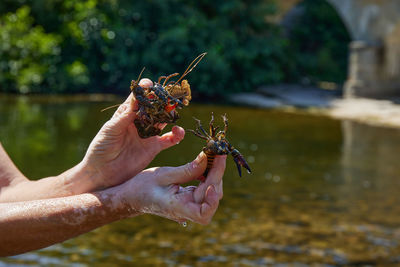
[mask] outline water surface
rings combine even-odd
[[[245,156],[253,171],[251,175],[245,173],[239,178],[233,161],[229,157],[224,180],[224,197],[211,224],[205,227],[191,223],[185,228],[174,222],[148,215],[121,221],[108,225],[84,235],[42,250],[0,260],[0,264],[31,265],[66,264],[89,265],[96,264],[111,265],[128,264],[140,266],[152,265],[165,266],[262,266],[285,264],[359,265],[400,264],[400,180],[399,152],[400,148],[400,130],[377,128],[346,121],[333,120],[323,117],[238,107],[193,104],[181,112],[179,124],[185,128],[194,128],[193,115],[207,123],[212,111],[216,116],[216,124],[222,124],[219,114],[227,113],[230,124],[228,138]],[[58,174],[80,161],[93,137],[112,112],[98,112],[114,102],[78,100],[74,98],[50,97],[18,97],[0,96],[0,140],[18,167],[32,180]],[[202,148],[204,142],[188,133],[180,144],[159,154],[151,166],[176,166],[192,160]]]

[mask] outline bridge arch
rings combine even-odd
[[[293,54],[294,71],[292,77],[296,79],[300,79],[304,83],[333,82],[339,84],[343,84],[347,76],[348,60],[348,43],[352,40],[348,28],[334,6],[325,0],[305,0],[299,1],[286,12],[283,10],[284,17],[279,22],[284,28],[289,41],[290,49]]]
[[[347,81],[344,87],[345,95],[348,97],[358,96],[363,97],[384,97],[392,95],[400,95],[400,1],[396,0],[324,0],[335,8],[347,28],[352,40],[349,45],[350,50],[349,55],[349,64]],[[294,0],[290,3],[295,5],[302,1]]]

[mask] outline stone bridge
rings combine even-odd
[[[361,97],[387,97],[393,95],[400,95],[400,0],[325,0],[333,6],[338,13],[347,29],[352,40],[349,46],[349,62],[348,77],[344,87],[344,92],[346,97],[358,96]],[[291,0],[293,6],[301,1]]]

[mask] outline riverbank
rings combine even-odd
[[[348,119],[368,124],[379,126],[391,127],[396,128],[400,128],[400,106],[396,100],[383,100],[365,99],[359,98],[361,99],[345,99],[335,100],[332,105],[331,109],[328,109],[327,114],[332,117],[342,119]]]
[[[377,126],[400,128],[400,98],[387,100],[369,99],[361,98],[343,99],[339,90],[325,90],[313,87],[305,87],[297,85],[288,85],[282,84],[282,85],[263,87],[258,90],[254,93],[245,93],[235,94],[231,96],[231,101],[236,104],[244,105],[261,108],[273,108],[285,110],[292,112],[295,111],[302,111],[308,113],[328,116],[333,118],[342,119],[346,119]]]

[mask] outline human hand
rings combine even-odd
[[[138,104],[131,93],[124,103],[120,105],[110,120],[106,122],[91,143],[85,156],[81,164],[86,171],[90,173],[89,175],[92,179],[89,191],[97,190],[102,188],[106,188],[120,184],[132,177],[136,175],[148,165],[159,152],[180,142],[184,137],[185,132],[181,127],[173,126],[172,131],[160,136],[156,136],[145,139],[140,138],[133,122],[135,118]],[[139,85],[145,88],[149,87],[153,85],[152,81],[148,79],[141,79]]]
[[[188,220],[205,225],[210,222],[216,210],[223,195],[222,182],[226,161],[226,156],[216,156],[213,165],[204,181],[200,182],[199,186],[191,186],[183,187],[179,185],[198,179],[202,178],[207,164],[206,155],[202,152],[194,161],[179,167],[161,167],[151,168],[143,171],[133,178],[125,183],[119,186],[120,194],[123,202],[130,206],[130,208],[141,213],[146,213],[158,215],[181,223]]]

